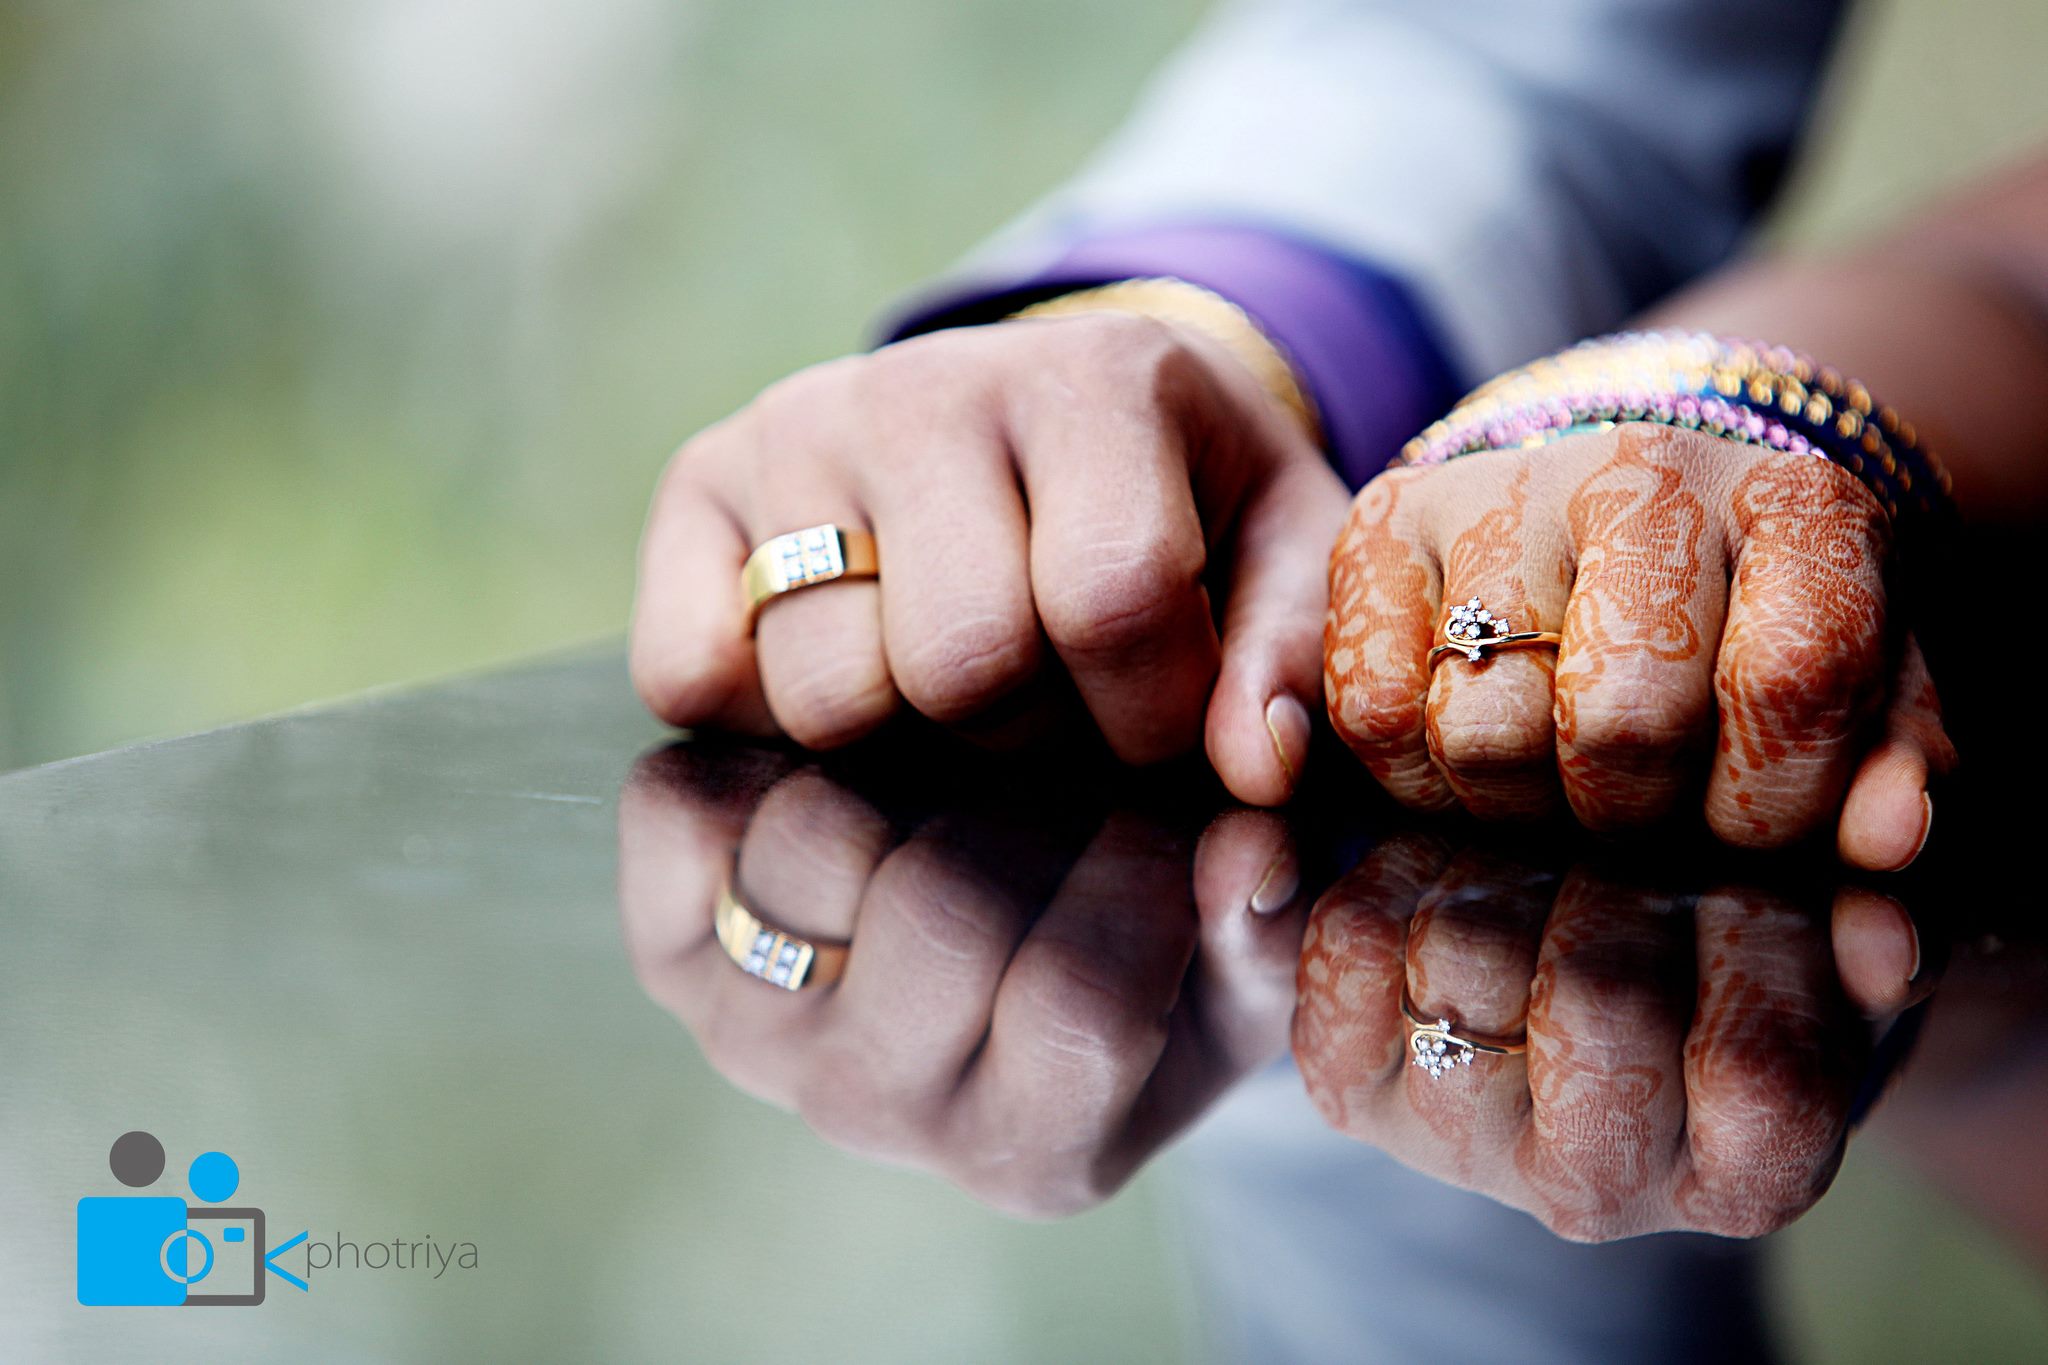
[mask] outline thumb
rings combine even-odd
[[[1908,636],[1893,683],[1881,740],[1861,761],[1848,788],[1838,827],[1838,851],[1845,863],[1872,871],[1897,871],[1916,859],[1931,831],[1934,805],[1928,790],[1931,779],[1948,774],[1957,758],[1943,725],[1939,699],[1917,640]]]
[[[1328,598],[1328,560],[1349,506],[1349,493],[1330,467],[1303,442],[1299,455],[1281,459],[1268,477],[1253,486],[1241,512],[1227,562],[1228,588],[1221,628],[1222,663],[1206,716],[1206,748],[1213,767],[1233,795],[1251,805],[1270,806],[1286,802],[1296,789],[1309,748],[1312,718],[1320,704],[1323,624]]]

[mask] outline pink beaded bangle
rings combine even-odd
[[[1786,348],[1685,333],[1623,333],[1588,341],[1489,381],[1404,447],[1396,463],[1425,466],[1487,451],[1544,445],[1559,438],[1637,421],[1698,430],[1723,439],[1832,460],[1869,485],[1895,520],[1904,511],[1932,512],[1949,509],[1949,474],[1895,410],[1874,403],[1865,386]]]

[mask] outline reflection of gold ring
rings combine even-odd
[[[1411,1024],[1410,1042],[1414,1064],[1437,1078],[1456,1066],[1469,1065],[1475,1054],[1506,1056],[1523,1053],[1527,1047],[1526,1033],[1513,1037],[1498,1037],[1457,1031],[1447,1018],[1425,1019],[1419,1014],[1404,985],[1401,1003],[1402,1014]]]
[[[1451,655],[1461,655],[1476,665],[1494,652],[1532,648],[1559,648],[1562,636],[1557,632],[1537,631],[1514,632],[1506,616],[1496,617],[1475,597],[1464,604],[1452,607],[1444,625],[1446,643],[1431,648],[1427,662],[1432,669]]]
[[[721,887],[714,915],[716,936],[730,959],[749,975],[793,992],[809,984],[827,984],[837,979],[843,971],[848,951],[847,945],[811,942],[767,925],[736,899],[729,885]]]
[[[752,550],[741,572],[742,599],[749,626],[765,602],[782,594],[842,578],[872,578],[878,576],[878,559],[875,539],[869,532],[826,524],[776,536]]]

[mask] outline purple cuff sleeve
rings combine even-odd
[[[1019,276],[958,281],[914,303],[885,329],[889,341],[947,327],[993,321],[1039,298],[1127,278],[1169,276],[1209,289],[1242,307],[1287,356],[1320,412],[1332,463],[1354,488],[1381,470],[1403,442],[1446,409],[1459,390],[1442,348],[1403,285],[1359,261],[1267,228],[1190,224],[1095,235],[1075,242],[1049,264]]]

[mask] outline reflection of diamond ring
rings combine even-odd
[[[794,993],[808,984],[826,984],[837,979],[844,967],[848,951],[847,945],[812,942],[768,926],[737,900],[729,886],[720,888],[714,919],[717,937],[729,958],[747,974]]]
[[[1469,1066],[1475,1054],[1507,1056],[1525,1052],[1527,1045],[1526,1034],[1512,1038],[1487,1036],[1455,1031],[1447,1018],[1430,1020],[1421,1016],[1404,986],[1401,1004],[1402,1013],[1411,1025],[1410,1042],[1414,1064],[1436,1078],[1459,1066]]]
[[[741,576],[742,601],[749,625],[764,604],[782,594],[842,578],[874,578],[879,573],[875,537],[864,531],[827,524],[775,536],[754,549],[744,564]]]
[[[1506,616],[1495,616],[1483,606],[1479,598],[1473,597],[1466,604],[1452,606],[1445,623],[1446,643],[1433,647],[1427,660],[1432,668],[1450,655],[1461,655],[1475,665],[1494,652],[1522,648],[1557,648],[1561,643],[1561,635],[1555,632],[1537,631],[1515,632]]]

